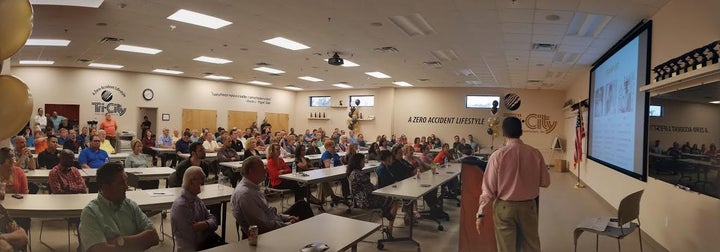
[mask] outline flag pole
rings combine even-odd
[[[585,185],[580,182],[580,172],[581,174],[580,162],[582,162],[582,160],[579,160],[579,162],[576,162],[575,167],[577,170],[576,183],[574,186],[575,189],[580,189],[585,188]],[[582,102],[578,104],[578,112],[580,117],[582,117]],[[580,139],[580,143],[582,144],[582,139]]]

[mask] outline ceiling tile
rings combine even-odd
[[[561,44],[565,45],[582,46],[587,47],[590,45],[593,40],[594,39],[590,37],[570,36],[565,36],[563,39]]]
[[[500,16],[501,22],[506,23],[532,23],[534,18],[534,10],[530,9],[506,9],[500,11]]]
[[[503,23],[502,25],[502,29],[504,33],[528,33],[526,34],[532,33],[532,24],[528,23]]]
[[[535,7],[535,0],[523,0],[519,1],[503,0],[495,0],[496,4],[497,7],[501,9],[534,9]]]
[[[529,44],[531,42],[532,36],[531,34],[524,34],[510,33],[506,33],[503,35],[503,39],[504,41],[521,42],[527,43]]]
[[[564,35],[567,30],[568,26],[567,25],[547,24],[534,24],[532,30],[532,34],[556,35],[560,36]]]
[[[533,34],[532,37],[532,42],[535,43],[555,44],[560,44],[564,36],[553,35]]]
[[[570,11],[550,10],[535,10],[534,18],[533,23],[552,24],[569,24],[572,20],[575,12]],[[557,16],[557,20],[550,19],[552,15]]]
[[[579,5],[580,1],[576,0],[538,0],[537,3],[536,8],[538,9],[549,10],[561,10],[572,11],[576,10]]]

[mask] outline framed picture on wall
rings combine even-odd
[[[170,121],[170,115],[168,114],[162,114],[162,121]]]

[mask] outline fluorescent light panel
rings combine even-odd
[[[230,60],[219,58],[210,57],[206,56],[201,56],[196,58],[195,58],[192,60],[199,61],[208,63],[221,64],[225,64],[233,62]]]
[[[54,61],[40,60],[21,60],[18,62],[22,65],[50,65],[54,64]]]
[[[350,85],[341,83],[339,83],[331,85],[333,86],[341,88],[354,88]]]
[[[287,86],[283,88],[296,91],[299,91],[304,90],[304,89],[294,86]]]
[[[303,77],[298,77],[298,79],[304,80],[312,82],[320,82],[324,80],[317,78],[309,76],[301,76]]]
[[[124,67],[125,66],[112,64],[95,63],[91,63],[87,66],[93,67],[104,68],[119,69]]]
[[[360,65],[346,59],[343,59],[344,63],[342,66],[345,67],[356,67]],[[327,60],[329,59],[324,59],[325,62],[329,61]]]
[[[55,5],[72,6],[81,7],[98,8],[102,4],[104,0],[30,0],[30,3],[34,5]]]
[[[717,101],[711,101],[708,103],[715,104],[720,104],[720,100],[715,100]]]
[[[167,19],[178,21],[191,24],[209,28],[214,29],[218,29],[233,23],[216,17],[215,17],[191,11],[182,9],[181,9],[173,14],[167,17]]]
[[[115,48],[115,50],[122,51],[138,53],[145,54],[149,54],[154,55],[158,53],[162,52],[162,50],[151,48],[137,46],[127,45],[119,45],[119,46]]]
[[[182,74],[185,72],[173,70],[161,69],[154,69],[153,72],[167,74],[172,74],[176,75],[178,74]]]
[[[377,71],[375,72],[365,72],[365,74],[372,76],[372,77],[384,79],[385,78],[390,78],[392,77],[381,72],[377,72]]]
[[[272,74],[281,74],[286,72],[284,71],[267,67],[255,67],[257,68],[253,68],[253,70],[264,72]]]
[[[27,46],[68,46],[70,42],[70,40],[58,39],[28,39],[25,44]]]
[[[411,84],[403,81],[400,81],[396,82],[391,82],[394,84],[398,86],[407,87],[414,86]]]
[[[247,83],[258,85],[262,85],[266,86],[269,85],[273,85],[270,83],[261,81],[253,80],[254,81],[250,81]]]
[[[219,75],[207,75],[203,77],[206,78],[216,80],[228,80],[232,79],[232,77]]]
[[[287,49],[292,50],[298,50],[307,49],[311,48],[307,46],[298,42],[294,41],[281,37],[277,37],[275,38],[269,39],[262,41],[269,44],[270,44]]]

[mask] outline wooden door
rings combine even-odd
[[[243,131],[251,126],[253,122],[257,122],[257,112],[245,111],[228,111],[228,129],[232,129],[234,126],[238,129]]]
[[[288,131],[289,129],[289,116],[288,114],[280,113],[267,113],[265,114],[268,124],[269,122],[272,126],[272,132],[278,132],[282,130]]]
[[[182,128],[180,129],[190,128],[191,130],[196,129],[209,128],[211,132],[215,132],[217,128],[217,111],[215,110],[184,109],[183,108],[182,117]]]

